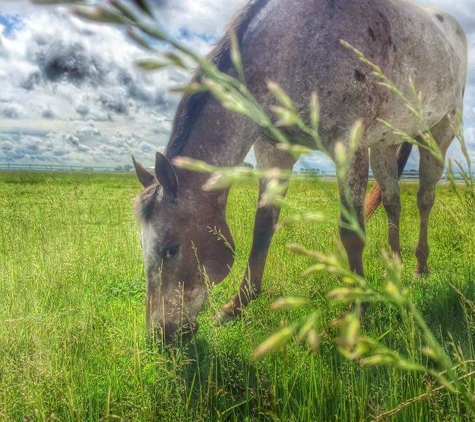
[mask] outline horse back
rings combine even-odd
[[[321,137],[328,144],[345,135],[356,120],[363,119],[367,132],[367,141],[370,147],[377,143],[392,144],[400,141],[377,122],[377,118],[389,121],[412,136],[424,129],[400,100],[378,85],[370,69],[340,42],[345,40],[361,51],[397,85],[407,93],[410,79],[423,95],[425,125],[432,127],[456,106],[461,106],[467,68],[465,35],[456,21],[449,15],[435,9],[424,8],[406,0],[299,0],[257,0],[263,3],[253,18],[249,20],[240,40],[242,58],[248,86],[267,110],[275,101],[267,90],[266,81],[276,81],[287,92],[302,115],[306,117],[311,93],[317,91],[321,107]]]

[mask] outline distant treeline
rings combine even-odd
[[[53,172],[62,172],[95,173],[127,173],[133,171],[133,166],[129,165],[107,166],[56,165],[44,164],[26,164],[4,163],[0,163],[0,171],[30,171]],[[335,178],[337,172],[312,168],[303,168],[303,167],[298,170],[294,170],[294,173],[303,176],[310,178]],[[419,179],[419,171],[414,169],[404,171],[401,179]],[[248,167],[255,167],[250,163],[244,161],[243,166]],[[455,178],[458,180],[462,180],[460,173],[455,173]],[[370,178],[372,175],[370,171]]]

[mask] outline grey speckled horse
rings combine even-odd
[[[407,0],[253,0],[236,17],[231,25],[239,40],[247,86],[268,112],[275,100],[266,87],[266,81],[275,81],[287,92],[303,116],[309,116],[309,100],[312,92],[318,92],[321,108],[320,135],[325,148],[332,153],[338,141],[348,142],[351,130],[356,120],[363,119],[364,138],[350,167],[347,180],[339,180],[342,206],[356,210],[360,224],[364,228],[364,212],[369,162],[382,193],[382,201],[389,219],[389,242],[394,253],[400,256],[399,231],[400,200],[398,178],[411,149],[378,122],[378,118],[389,121],[396,127],[415,137],[423,130],[430,128],[444,156],[454,137],[447,116],[462,108],[467,68],[467,43],[463,30],[454,18],[443,11],[419,6]],[[202,275],[206,273],[212,283],[219,283],[226,277],[233,262],[232,250],[217,238],[215,228],[234,246],[225,216],[228,190],[205,192],[201,188],[208,177],[173,167],[174,157],[183,156],[205,161],[218,166],[239,166],[253,145],[259,168],[291,169],[296,159],[281,150],[249,119],[226,110],[206,92],[184,97],[178,107],[170,140],[164,155],[157,154],[155,176],[135,162],[138,177],[145,189],[137,200],[137,211],[143,225],[142,239],[147,279],[147,321],[150,328],[161,327],[169,340],[181,326],[194,327],[196,317],[206,301],[207,287]],[[228,320],[240,314],[244,306],[259,294],[267,255],[279,213],[278,207],[264,207],[257,209],[253,242],[246,273],[238,293],[222,310],[221,320]],[[443,172],[443,165],[421,148],[419,205],[420,215],[420,239],[416,250],[418,274],[428,273],[427,259],[429,252],[427,241],[428,218],[434,202],[435,187]],[[398,86],[406,87],[411,76],[417,89],[423,92],[425,123],[421,124],[396,97],[377,85],[368,68],[339,43],[342,38],[363,52]],[[363,276],[362,256],[364,243],[356,233],[341,228],[340,233],[352,270]],[[209,56],[221,71],[234,74],[230,58],[229,37],[225,36]],[[304,144],[312,145],[303,133],[289,132],[289,136]],[[259,189],[260,195],[264,191],[266,181],[261,181]],[[343,192],[347,188],[351,194],[349,202]]]

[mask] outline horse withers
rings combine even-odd
[[[243,67],[248,88],[268,113],[275,100],[267,88],[267,81],[275,81],[288,94],[303,117],[310,115],[309,105],[312,92],[317,92],[320,103],[319,135],[325,149],[335,158],[335,147],[339,142],[348,145],[355,121],[363,121],[364,134],[344,180],[338,180],[342,208],[354,210],[363,231],[366,188],[370,163],[380,190],[372,199],[372,209],[381,200],[388,215],[390,246],[395,255],[400,256],[399,233],[400,197],[398,180],[412,148],[380,123],[381,118],[416,139],[429,128],[444,157],[454,137],[448,116],[462,110],[467,68],[467,42],[463,30],[455,19],[443,11],[419,6],[407,0],[252,0],[230,23],[240,45]],[[201,160],[216,166],[235,166],[241,164],[253,145],[258,167],[291,170],[296,159],[281,149],[251,120],[226,109],[207,92],[184,95],[177,109],[170,139],[164,155],[157,153],[154,175],[134,161],[138,177],[145,188],[137,200],[136,210],[142,225],[142,236],[147,282],[147,323],[150,328],[161,328],[168,340],[181,328],[191,333],[210,286],[220,282],[227,276],[233,263],[233,240],[226,221],[227,189],[212,192],[201,189],[208,176],[174,167],[173,159],[180,156]],[[257,208],[252,245],[247,268],[238,293],[221,311],[220,320],[226,321],[239,316],[245,306],[259,294],[267,255],[280,210],[275,205]],[[416,251],[418,276],[428,273],[428,223],[435,196],[435,187],[443,172],[444,164],[424,148],[420,148],[420,186],[417,200],[420,213],[420,237]],[[423,122],[413,116],[401,100],[376,83],[369,69],[351,52],[340,44],[343,39],[361,51],[399,87],[407,87],[410,79],[423,94]],[[359,275],[364,275],[362,258],[364,242],[358,234],[341,226],[340,235],[348,256],[350,268]],[[223,72],[235,74],[231,59],[229,35],[224,35],[208,58]],[[307,135],[292,129],[286,134],[306,146],[314,145]],[[259,197],[265,190],[267,181],[261,180],[259,187]],[[194,78],[199,81],[199,71]]]

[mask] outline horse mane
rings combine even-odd
[[[193,94],[184,94],[178,106],[174,119],[172,129],[172,133],[165,152],[165,156],[170,159],[178,156],[186,145],[193,127],[200,115],[206,103],[212,96],[209,92],[205,91]],[[234,31],[239,44],[242,48],[242,41],[246,31],[253,19],[259,12],[270,0],[251,0],[248,4],[237,13],[231,22],[225,34],[217,43],[206,59],[211,62],[222,72],[229,71],[232,67],[232,63],[230,49],[231,47],[229,35],[230,31]],[[135,200],[134,207],[136,218],[143,223],[149,221],[153,215],[156,199],[159,194],[159,184],[154,184],[141,192]],[[198,67],[193,76],[191,82],[199,82],[204,75],[203,70]]]
[[[192,129],[202,111],[205,104],[212,96],[208,91],[191,94],[184,94],[179,104],[173,121],[172,132],[169,142],[166,148],[165,155],[170,159],[180,154],[186,144]],[[259,12],[270,0],[252,0],[242,9],[237,13],[231,22],[225,34],[218,42],[206,59],[211,62],[222,72],[230,71],[232,64],[230,50],[230,39],[229,34],[232,30],[236,35],[239,44],[242,49],[242,40],[246,31],[253,19]],[[192,78],[192,82],[199,82],[204,75],[202,69],[198,68]]]
[[[137,220],[144,223],[149,222],[153,214],[155,201],[160,189],[160,185],[157,183],[150,186],[145,189],[135,198],[134,203],[134,208],[135,216]]]

